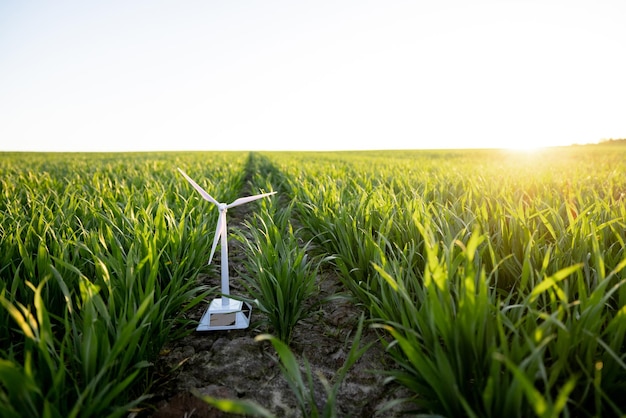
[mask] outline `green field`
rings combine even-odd
[[[343,152],[236,152],[77,154],[0,153],[0,417],[125,417],[130,409],[148,403],[153,362],[165,343],[195,329],[184,313],[216,296],[218,290],[197,284],[198,275],[220,273],[208,264],[217,210],[199,198],[175,168],[181,167],[215,197],[228,202],[251,191],[279,191],[277,196],[250,204],[255,214],[248,222],[252,235],[238,237],[246,244],[247,268],[258,273],[245,281],[257,304],[255,314],[265,317],[268,330],[288,344],[292,330],[306,313],[300,307],[316,293],[316,275],[321,268],[333,273],[376,331],[394,366],[383,371],[414,394],[408,401],[424,412],[448,417],[623,416],[626,410],[626,148],[616,144],[547,149],[531,153],[494,150]]]

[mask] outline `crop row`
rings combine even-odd
[[[207,271],[207,256],[215,226],[206,215],[210,208],[190,199],[186,184],[176,174],[176,166],[182,166],[203,176],[203,185],[226,199],[235,198],[243,184],[246,154],[60,154],[4,154],[0,160],[0,378],[0,417],[66,417],[123,416],[142,401],[149,382],[149,366],[165,342],[193,329],[184,318],[184,313],[207,296],[209,290],[197,285],[196,276]],[[209,158],[213,163],[208,171],[205,163]]]
[[[298,205],[299,221],[305,226],[322,255],[333,256],[343,284],[366,309],[399,368],[389,374],[416,394],[411,400],[426,411],[447,416],[581,416],[622,415],[626,409],[622,395],[626,379],[626,291],[624,269],[626,265],[626,165],[622,152],[598,148],[556,149],[528,156],[497,151],[336,154],[266,154],[276,173]]]

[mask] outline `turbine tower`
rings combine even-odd
[[[219,202],[203,189],[179,167],[178,170],[185,178],[200,194],[206,200],[217,206],[219,211],[218,221],[209,260],[210,265],[219,241],[221,245],[221,289],[222,297],[213,300],[210,304],[208,309],[200,320],[197,330],[202,331],[248,328],[251,312],[251,308],[249,304],[238,300],[230,299],[228,261],[227,228],[226,214],[228,209],[275,194],[276,192],[265,193],[246,197],[239,198],[229,204]]]

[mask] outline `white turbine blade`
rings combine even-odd
[[[204,199],[216,205],[220,204],[209,194],[203,189],[192,179],[182,170],[179,167],[178,169],[180,172],[193,187],[201,194]]]
[[[247,197],[239,198],[237,199],[233,202],[227,205],[227,208],[231,208],[240,205],[259,199],[278,193],[276,192],[269,192],[271,193],[266,193]]]
[[[212,248],[210,255],[209,264],[211,264],[213,256],[214,256],[215,250],[220,239],[226,233],[225,228],[226,230],[226,214],[224,211],[220,211]],[[224,241],[222,245],[227,245]]]

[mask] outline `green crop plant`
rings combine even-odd
[[[267,153],[280,171],[292,197],[304,203],[296,208],[298,219],[315,243],[319,255],[332,256],[345,286],[387,333],[384,339],[401,370],[390,374],[415,392],[415,399],[427,412],[453,416],[573,416],[622,415],[626,409],[621,396],[626,350],[624,335],[624,270],[626,231],[626,167],[623,149],[596,147],[550,149],[529,157],[497,150],[335,153],[312,153],[305,156]]]
[[[184,314],[208,295],[209,290],[198,284],[195,277],[206,268],[206,256],[211,245],[206,240],[214,226],[208,223],[204,212],[183,199],[182,186],[174,171],[175,166],[186,164],[202,167],[202,154],[1,154],[0,159],[0,226],[0,415],[10,417],[37,416],[52,417],[125,416],[130,408],[146,401],[150,382],[149,369],[164,342],[192,331]],[[241,187],[245,154],[215,154],[224,161],[211,176],[217,181],[224,179],[233,181],[218,183]],[[235,196],[239,190],[224,190],[224,194]]]
[[[246,245],[247,253],[242,274],[246,288],[254,304],[263,314],[277,338],[286,343],[290,343],[294,327],[300,321],[308,316],[315,308],[314,297],[318,292],[317,274],[322,260],[311,259],[307,251],[309,246],[302,243],[297,231],[293,227],[290,220],[291,206],[270,210],[264,209],[251,222],[247,222],[247,237],[242,233],[238,236]]]

